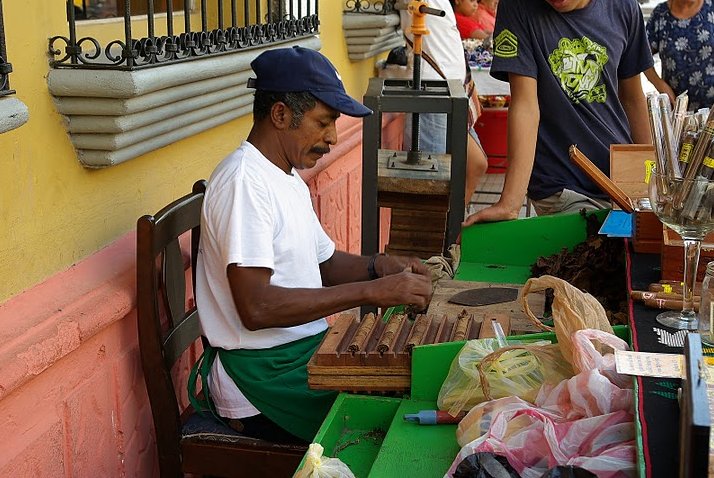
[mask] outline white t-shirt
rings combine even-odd
[[[448,79],[457,79],[463,82],[465,78],[465,61],[463,47],[454,12],[449,0],[429,0],[429,7],[444,10],[447,14],[443,17],[432,15],[426,15],[426,26],[430,33],[422,36],[422,51],[428,54],[437,64]],[[423,57],[421,67],[421,79],[438,80],[443,79],[429,64]],[[413,42],[413,37],[410,31],[412,16],[407,10],[400,10],[401,27],[407,37]],[[413,54],[412,50],[408,47],[409,68],[411,73]]]
[[[203,333],[212,346],[227,349],[264,349],[284,344],[318,334],[327,328],[326,320],[320,319],[299,326],[251,331],[244,327],[236,310],[227,276],[227,265],[236,264],[246,267],[261,267],[272,269],[270,284],[290,288],[322,288],[319,264],[334,255],[335,245],[324,231],[314,211],[308,187],[294,169],[288,175],[267,159],[250,143],[244,142],[239,148],[221,162],[211,176],[203,203],[201,233],[196,276],[196,299]],[[218,413],[227,418],[240,418],[258,413],[243,396],[217,360],[212,371],[209,385]]]

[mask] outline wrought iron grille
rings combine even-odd
[[[14,91],[10,89],[9,79],[9,75],[12,71],[12,65],[7,62],[7,58],[5,42],[3,17],[2,10],[2,0],[0,0],[0,97],[14,93]]]
[[[394,6],[395,0],[344,0],[344,12],[352,13],[390,14],[396,10]]]
[[[90,37],[78,38],[74,4],[73,0],[67,0],[68,36],[55,36],[49,39],[49,52],[52,57],[51,67],[117,69],[130,70],[231,52],[277,43],[319,33],[318,0],[183,0],[183,32],[176,32],[174,26],[174,6],[172,0],[141,0],[146,6],[146,17],[141,18],[146,24],[145,36],[138,38],[134,28],[138,20],[132,17],[131,1],[124,1],[124,38],[112,40],[103,47],[97,39]],[[156,14],[155,4],[161,3],[165,13],[159,18]],[[209,8],[214,9],[216,15],[211,15],[214,24],[209,24]],[[197,6],[193,16],[189,13],[194,2]],[[197,18],[196,25],[191,24]]]

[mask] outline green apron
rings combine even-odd
[[[307,363],[317,349],[326,332],[268,349],[245,349],[227,350],[208,346],[201,357],[192,368],[188,384],[189,398],[195,410],[200,411],[208,410],[218,417],[208,387],[208,376],[217,354],[225,370],[248,400],[263,414],[269,419],[294,435],[311,443],[313,439],[337,396],[337,392],[309,389],[307,382]],[[196,381],[200,373],[204,392],[205,399],[196,397]]]

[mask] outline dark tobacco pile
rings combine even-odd
[[[538,277],[545,275],[555,276],[594,296],[604,308],[611,325],[628,324],[627,286],[626,281],[626,266],[624,242],[621,238],[610,238],[598,235],[601,223],[594,214],[581,213],[586,220],[587,239],[575,246],[571,252],[565,247],[560,253],[545,257],[539,257],[531,269],[531,277]],[[553,298],[553,289],[547,289],[545,305],[546,316],[550,316],[550,308]]]

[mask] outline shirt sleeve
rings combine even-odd
[[[315,235],[317,239],[317,259],[320,264],[331,258],[336,249],[335,243],[332,240],[327,234],[319,221],[316,214],[313,214],[314,221]]]
[[[654,63],[650,46],[648,44],[644,21],[641,10],[634,0],[623,2],[623,7],[628,9],[630,29],[627,42],[618,66],[618,78],[630,78],[652,67]]]
[[[537,78],[537,66],[535,61],[527,22],[524,16],[529,8],[521,8],[520,3],[512,0],[502,0],[499,5],[494,34],[494,48],[492,65],[490,72],[493,77],[500,80],[508,81],[508,74],[512,73]]]
[[[274,252],[272,247],[274,231],[273,219],[274,215],[270,197],[266,187],[240,174],[234,181],[216,194],[212,203],[212,210],[208,218],[211,222],[211,229],[216,233],[216,243],[220,245],[219,253],[226,268],[230,263],[250,267],[264,267],[274,270]]]

